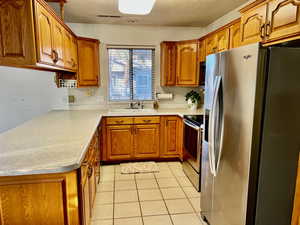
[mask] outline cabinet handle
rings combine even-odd
[[[266,37],[269,37],[271,32],[270,28],[271,30],[271,26],[270,23],[269,21],[266,25]]]
[[[58,62],[58,54],[55,49],[54,51],[53,49],[52,54],[53,52],[53,56],[52,59],[53,57],[53,62],[56,63]]]
[[[88,175],[87,173],[88,177],[89,179],[91,177],[93,172],[93,168],[90,166],[88,169]]]
[[[152,121],[150,120],[142,120],[146,123],[150,123]]]
[[[114,122],[118,123],[123,123],[125,121],[123,120],[118,120]]]
[[[260,36],[263,40],[265,36],[265,24],[263,24],[260,29]]]

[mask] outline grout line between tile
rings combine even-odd
[[[140,212],[142,223],[144,225],[144,221],[143,216],[141,204],[139,194],[137,183],[135,174],[134,177],[134,179],[136,187],[138,201],[140,209]]]

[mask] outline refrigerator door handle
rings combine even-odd
[[[216,161],[215,148],[219,147],[217,144],[217,137],[216,132],[219,132],[217,131],[216,130],[216,125],[218,125],[218,129],[220,124],[216,124],[216,120],[218,123],[220,122],[217,117],[220,115],[216,115],[216,109],[219,95],[221,88],[221,81],[222,77],[220,76],[216,76],[213,100],[212,111],[212,121],[213,119],[212,128],[212,144],[211,155],[211,159],[213,175],[216,176],[217,170]],[[220,151],[220,149],[217,149],[217,151]]]
[[[217,132],[220,132],[218,136],[215,131],[214,129],[214,143],[215,141],[214,147],[215,145],[218,149],[217,150],[218,156],[216,157],[214,151],[214,156],[213,158],[218,161],[215,161],[214,164],[215,168],[214,166],[215,175],[217,175],[219,165],[221,158],[223,146],[223,142],[224,124],[224,111],[223,107],[224,107],[223,101],[222,84],[222,76],[219,76],[218,80],[217,81],[217,89],[216,93],[217,93],[216,97],[215,106],[213,107],[217,107],[217,102],[219,103],[218,106],[218,115],[213,115],[219,119],[217,119],[218,123],[217,128],[218,128]],[[216,112],[216,109],[214,109],[214,112]]]

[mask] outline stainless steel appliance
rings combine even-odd
[[[201,178],[201,215],[209,225],[287,225],[291,223],[297,168],[297,163],[300,147],[300,139],[298,135],[300,128],[299,104],[300,94],[300,74],[299,70],[300,48],[289,45],[264,48],[254,44],[213,55],[209,55],[206,60],[205,109],[205,133],[203,141]]]
[[[195,115],[191,116],[184,116],[183,123],[184,121],[184,149],[185,149],[183,165],[183,170],[192,183],[199,192],[200,190],[200,179],[201,163],[201,159],[202,139],[203,115]]]

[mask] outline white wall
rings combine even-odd
[[[109,102],[107,98],[108,70],[108,59],[106,45],[152,45],[156,47],[155,54],[156,54],[155,61],[155,88],[157,92],[172,92],[174,95],[174,100],[170,101],[161,101],[160,105],[163,107],[181,107],[186,105],[184,98],[184,95],[192,89],[188,88],[160,88],[160,43],[165,40],[186,40],[199,38],[203,32],[203,28],[187,27],[166,27],[123,25],[86,24],[70,23],[72,24],[68,24],[77,35],[99,39],[101,41],[100,54],[100,62],[101,84],[100,88],[71,89],[68,94],[75,95],[76,101],[72,108],[92,108],[107,107]]]
[[[67,89],[57,89],[54,80],[54,73],[23,69],[4,67],[0,67],[0,133],[11,128],[15,127],[20,124],[37,116],[56,108],[67,108]]]

